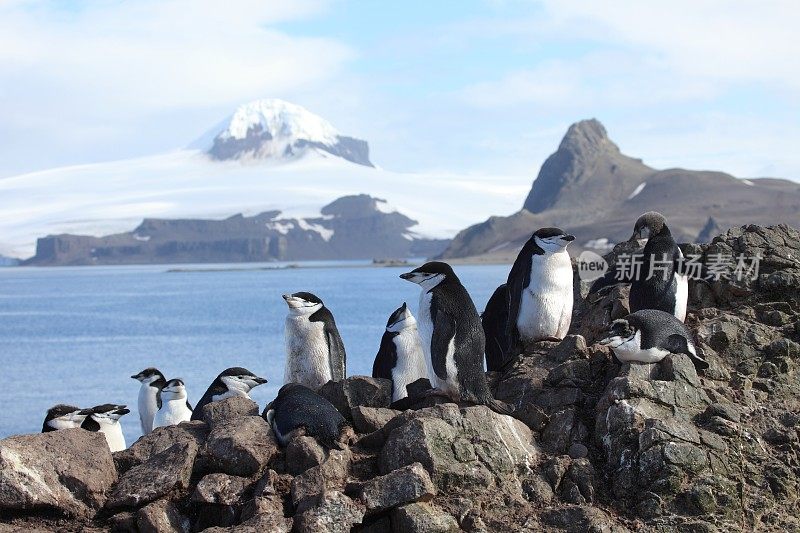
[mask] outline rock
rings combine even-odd
[[[338,491],[329,491],[319,496],[314,506],[307,509],[300,514],[295,516],[295,529],[299,531],[306,531],[318,533],[349,533],[352,527],[362,521],[364,514],[364,509],[342,493]]]
[[[114,454],[114,461],[121,476],[128,470],[147,461],[153,456],[166,450],[175,444],[192,442],[198,446],[202,446],[208,434],[208,428],[206,424],[200,421],[191,421],[172,426],[157,428],[147,435],[141,437],[127,449]]]
[[[281,515],[263,514],[258,514],[241,523],[231,527],[214,527],[203,529],[203,533],[290,533],[292,529],[293,518],[285,518]]]
[[[429,473],[440,491],[458,491],[484,490],[489,487],[500,486],[522,499],[522,488],[519,476],[529,474],[538,457],[538,451],[532,443],[532,435],[529,428],[516,419],[495,413],[485,406],[478,406],[459,409],[452,403],[416,411],[414,418],[392,431],[381,452],[379,461],[380,471],[385,474],[419,461]]]
[[[359,406],[388,408],[391,402],[392,384],[391,380],[364,376],[353,376],[341,381],[330,381],[321,387],[318,392],[323,397],[330,401],[345,418],[352,420],[352,409]]]
[[[92,515],[106,502],[106,493],[117,479],[117,474],[112,457],[103,435],[78,429],[71,429],[31,435],[15,436],[0,440],[0,509],[9,512],[49,510],[77,517],[87,517]]]
[[[455,533],[461,530],[455,518],[434,505],[427,503],[412,503],[393,510],[391,515],[392,529],[394,533]]]
[[[211,504],[232,505],[239,503],[247,488],[251,485],[250,481],[246,478],[219,473],[212,473],[203,477],[197,485],[191,498],[195,502]]]
[[[255,402],[248,398],[237,396],[206,404],[203,408],[202,419],[212,430],[216,424],[237,418],[247,416],[259,416],[259,407]]]
[[[232,475],[247,477],[257,474],[265,468],[274,455],[278,453],[278,446],[271,429],[265,420],[259,416],[245,416],[230,420],[222,421],[212,429],[206,442],[205,452],[209,459],[210,468],[215,471],[222,472]]]
[[[419,501],[428,501],[436,495],[436,490],[427,471],[418,463],[414,463],[408,466],[398,469],[386,475],[374,478],[365,483],[362,489],[361,498],[366,506],[368,513],[377,513],[404,504]]]
[[[554,493],[551,485],[542,475],[538,475],[523,480],[523,487],[525,498],[533,503],[542,504],[549,504],[554,497]]]
[[[198,451],[198,445],[192,440],[176,443],[166,450],[151,457],[146,462],[132,468],[125,473],[111,492],[106,503],[106,508],[113,509],[139,507],[169,494],[176,490],[181,491],[188,488],[194,461]]]
[[[628,530],[615,523],[608,514],[597,508],[585,506],[576,506],[572,505],[566,507],[548,510],[541,515],[542,520],[545,524],[568,531],[607,532],[622,532]]]
[[[172,502],[165,500],[159,500],[149,504],[138,511],[136,515],[136,523],[140,533],[188,533],[190,526],[190,522],[186,517],[182,516],[176,507]]]
[[[279,523],[284,515],[284,506],[283,495],[289,494],[293,477],[288,475],[280,475],[272,470],[268,470],[266,474],[257,482],[253,491],[252,499],[245,501],[241,512],[241,520],[246,521],[257,515],[273,515]]]
[[[139,533],[139,529],[137,524],[136,515],[131,512],[120,512],[110,517],[107,521],[108,529],[113,533]],[[3,531],[1,526],[0,531]]]
[[[577,459],[584,458],[588,456],[588,448],[584,445],[580,443],[573,443],[569,448],[568,453],[572,459]]]
[[[358,433],[371,433],[380,429],[402,412],[393,409],[383,408],[376,408],[364,406],[358,406],[351,410],[352,417],[355,428]]]
[[[300,436],[292,439],[286,447],[286,463],[287,469],[291,474],[296,475],[303,473],[310,468],[318,465],[325,461],[326,454],[324,448],[313,437],[305,436]]]
[[[322,493],[333,490],[344,490],[353,454],[349,451],[330,450],[327,460],[321,464],[307,470],[302,474],[294,478],[291,485],[291,495],[293,503],[299,512],[313,504],[313,500]]]

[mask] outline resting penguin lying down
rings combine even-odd
[[[340,442],[343,431],[348,425],[345,419],[331,403],[304,385],[289,382],[280,389],[278,395],[263,415],[272,428],[277,439],[282,446],[286,446],[292,438],[301,434],[313,437],[326,448],[344,449]]]
[[[660,362],[668,353],[685,354],[690,358],[697,369],[706,369],[709,365],[699,354],[692,340],[691,335],[683,323],[670,313],[653,309],[645,309],[630,314],[623,318],[613,321],[605,338],[600,341],[601,345],[610,346],[617,358],[622,362],[632,361],[646,363]]]

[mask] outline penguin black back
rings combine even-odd
[[[485,346],[487,370],[492,371],[499,371],[509,362],[514,359],[511,350],[511,338],[508,333],[507,326],[509,318],[509,301],[507,285],[502,283],[494,292],[489,300],[481,317],[485,338]]]
[[[306,386],[295,383],[290,383],[283,386],[275,399],[263,414],[264,418],[271,424],[276,435],[283,445],[288,444],[287,439],[292,431],[303,428],[306,435],[316,438],[321,444],[329,449],[334,448],[339,448],[338,440],[342,430],[347,424],[346,420],[330,402]]]

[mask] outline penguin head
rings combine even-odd
[[[163,374],[156,368],[150,367],[143,370],[137,374],[131,376],[131,378],[139,381],[144,384],[148,385],[156,381],[165,379]]]
[[[291,314],[302,315],[310,315],[322,308],[324,305],[320,298],[313,294],[308,292],[298,292],[291,294],[285,294],[282,296],[285,300]]]
[[[431,261],[407,273],[401,274],[400,278],[419,285],[425,290],[430,290],[445,281],[460,281],[450,266],[445,262]]]
[[[267,383],[267,379],[259,377],[248,370],[240,367],[233,367],[227,369],[220,374],[218,378],[227,388],[230,391],[238,391],[246,394],[256,386]]]
[[[400,332],[402,330],[416,325],[416,320],[408,308],[406,303],[404,302],[402,306],[395,310],[388,319],[386,327],[386,331],[394,333]]]
[[[553,227],[546,228],[541,228],[534,232],[531,238],[537,246],[547,253],[555,253],[564,251],[570,243],[576,238],[572,235],[568,234],[562,229]]]
[[[185,399],[187,396],[186,388],[184,382],[179,378],[168,380],[160,392],[161,401],[167,401]]]
[[[45,431],[73,428],[79,428],[86,418],[92,413],[92,409],[81,409],[74,406],[62,404],[58,404],[48,409],[44,422]]]
[[[633,339],[638,331],[638,329],[625,318],[621,318],[613,321],[609,327],[605,338],[599,341],[599,344],[613,348],[618,347],[627,342]]]
[[[130,412],[125,405],[111,404],[103,404],[91,408],[91,419],[98,423],[100,425],[111,425],[118,422],[121,417]]]
[[[629,241],[637,241],[644,238],[643,232],[646,228],[648,231],[648,239],[656,235],[665,233],[669,234],[669,230],[666,224],[666,220],[664,216],[656,211],[651,211],[643,214],[638,218],[635,224],[633,233]]]

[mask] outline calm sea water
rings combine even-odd
[[[122,419],[128,445],[141,436],[136,408],[139,383],[129,377],[148,366],[158,366],[168,378],[180,377],[185,380],[193,405],[220,371],[230,366],[244,366],[270,382],[253,390],[252,397],[262,407],[275,396],[283,378],[285,304],[280,295],[303,290],[318,294],[333,313],[347,349],[347,375],[369,374],[389,314],[405,300],[416,314],[419,288],[397,277],[410,268],[370,268],[364,263],[340,263],[335,265],[305,264],[299,269],[252,270],[257,265],[197,266],[191,271],[170,271],[172,266],[142,266],[55,268],[0,268],[0,360],[3,366],[3,382],[0,388],[0,437],[40,431],[45,411],[57,402],[89,407],[103,403],[127,404],[133,411]],[[505,280],[509,267],[504,265],[458,266],[454,268],[481,311],[495,287]]]

